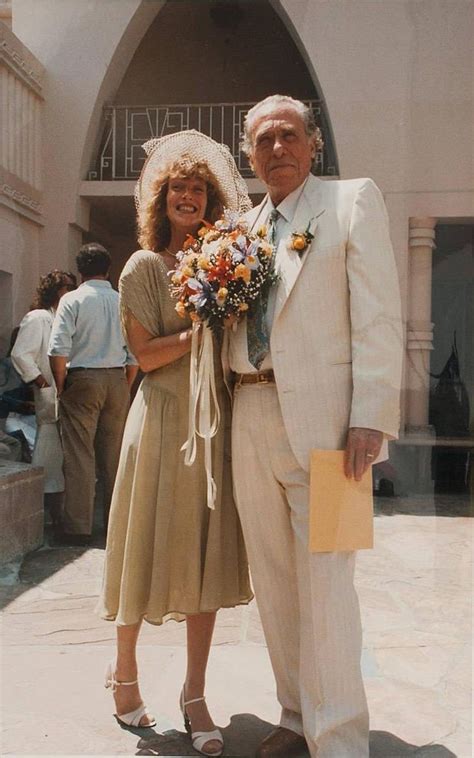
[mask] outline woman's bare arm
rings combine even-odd
[[[142,371],[146,373],[176,361],[190,351],[192,330],[191,328],[163,337],[156,337],[150,334],[134,316],[129,312],[127,316],[126,324],[128,341],[131,350],[138,362]]]

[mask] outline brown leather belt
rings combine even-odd
[[[91,367],[77,367],[69,368],[67,372],[69,374],[73,373],[77,371],[93,371],[104,370],[108,371],[115,370],[113,371],[119,370],[123,371],[125,367],[121,366],[122,367],[99,367],[95,368]]]
[[[272,369],[262,371],[253,373],[237,374],[236,379],[236,386],[239,386],[243,384],[262,384],[275,383],[275,378],[274,373]]]

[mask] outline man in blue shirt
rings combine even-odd
[[[83,245],[75,259],[83,283],[75,290],[64,295],[60,302],[53,324],[48,352],[58,394],[59,416],[64,456],[65,493],[61,541],[70,544],[87,544],[92,533],[97,463],[97,473],[103,482],[104,498],[104,526],[106,530],[109,507],[118,463],[123,430],[129,406],[129,389],[138,371],[135,359],[128,351],[120,328],[119,297],[108,280],[111,259],[107,249],[96,243]]]

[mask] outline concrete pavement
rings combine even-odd
[[[112,717],[113,703],[110,691],[102,688],[105,669],[114,652],[114,624],[98,619],[93,612],[100,585],[104,550],[99,542],[88,549],[46,547],[26,557],[21,566],[9,565],[0,574],[0,598],[3,609],[1,662],[3,731],[1,755],[94,756],[135,755],[196,756],[183,729],[177,702],[185,667],[185,625],[170,622],[159,629],[145,623],[140,640],[141,692],[158,722],[154,729],[122,730]],[[472,519],[468,503],[458,498],[379,499],[375,550],[359,553],[357,582],[362,608],[364,631],[363,667],[371,715],[371,758],[400,758],[407,756],[470,758],[472,754],[471,725]],[[252,758],[258,743],[278,721],[279,713],[271,670],[255,602],[248,607],[220,611],[209,668],[207,695],[211,713],[225,735],[225,756]]]

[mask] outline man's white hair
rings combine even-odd
[[[324,145],[322,138],[321,131],[316,124],[312,110],[301,101],[293,98],[291,96],[275,94],[267,97],[259,102],[250,109],[247,113],[244,120],[242,138],[240,148],[249,158],[253,150],[252,135],[254,124],[261,111],[265,111],[270,112],[282,108],[291,108],[295,110],[302,119],[307,136],[315,138],[316,151],[320,152]]]

